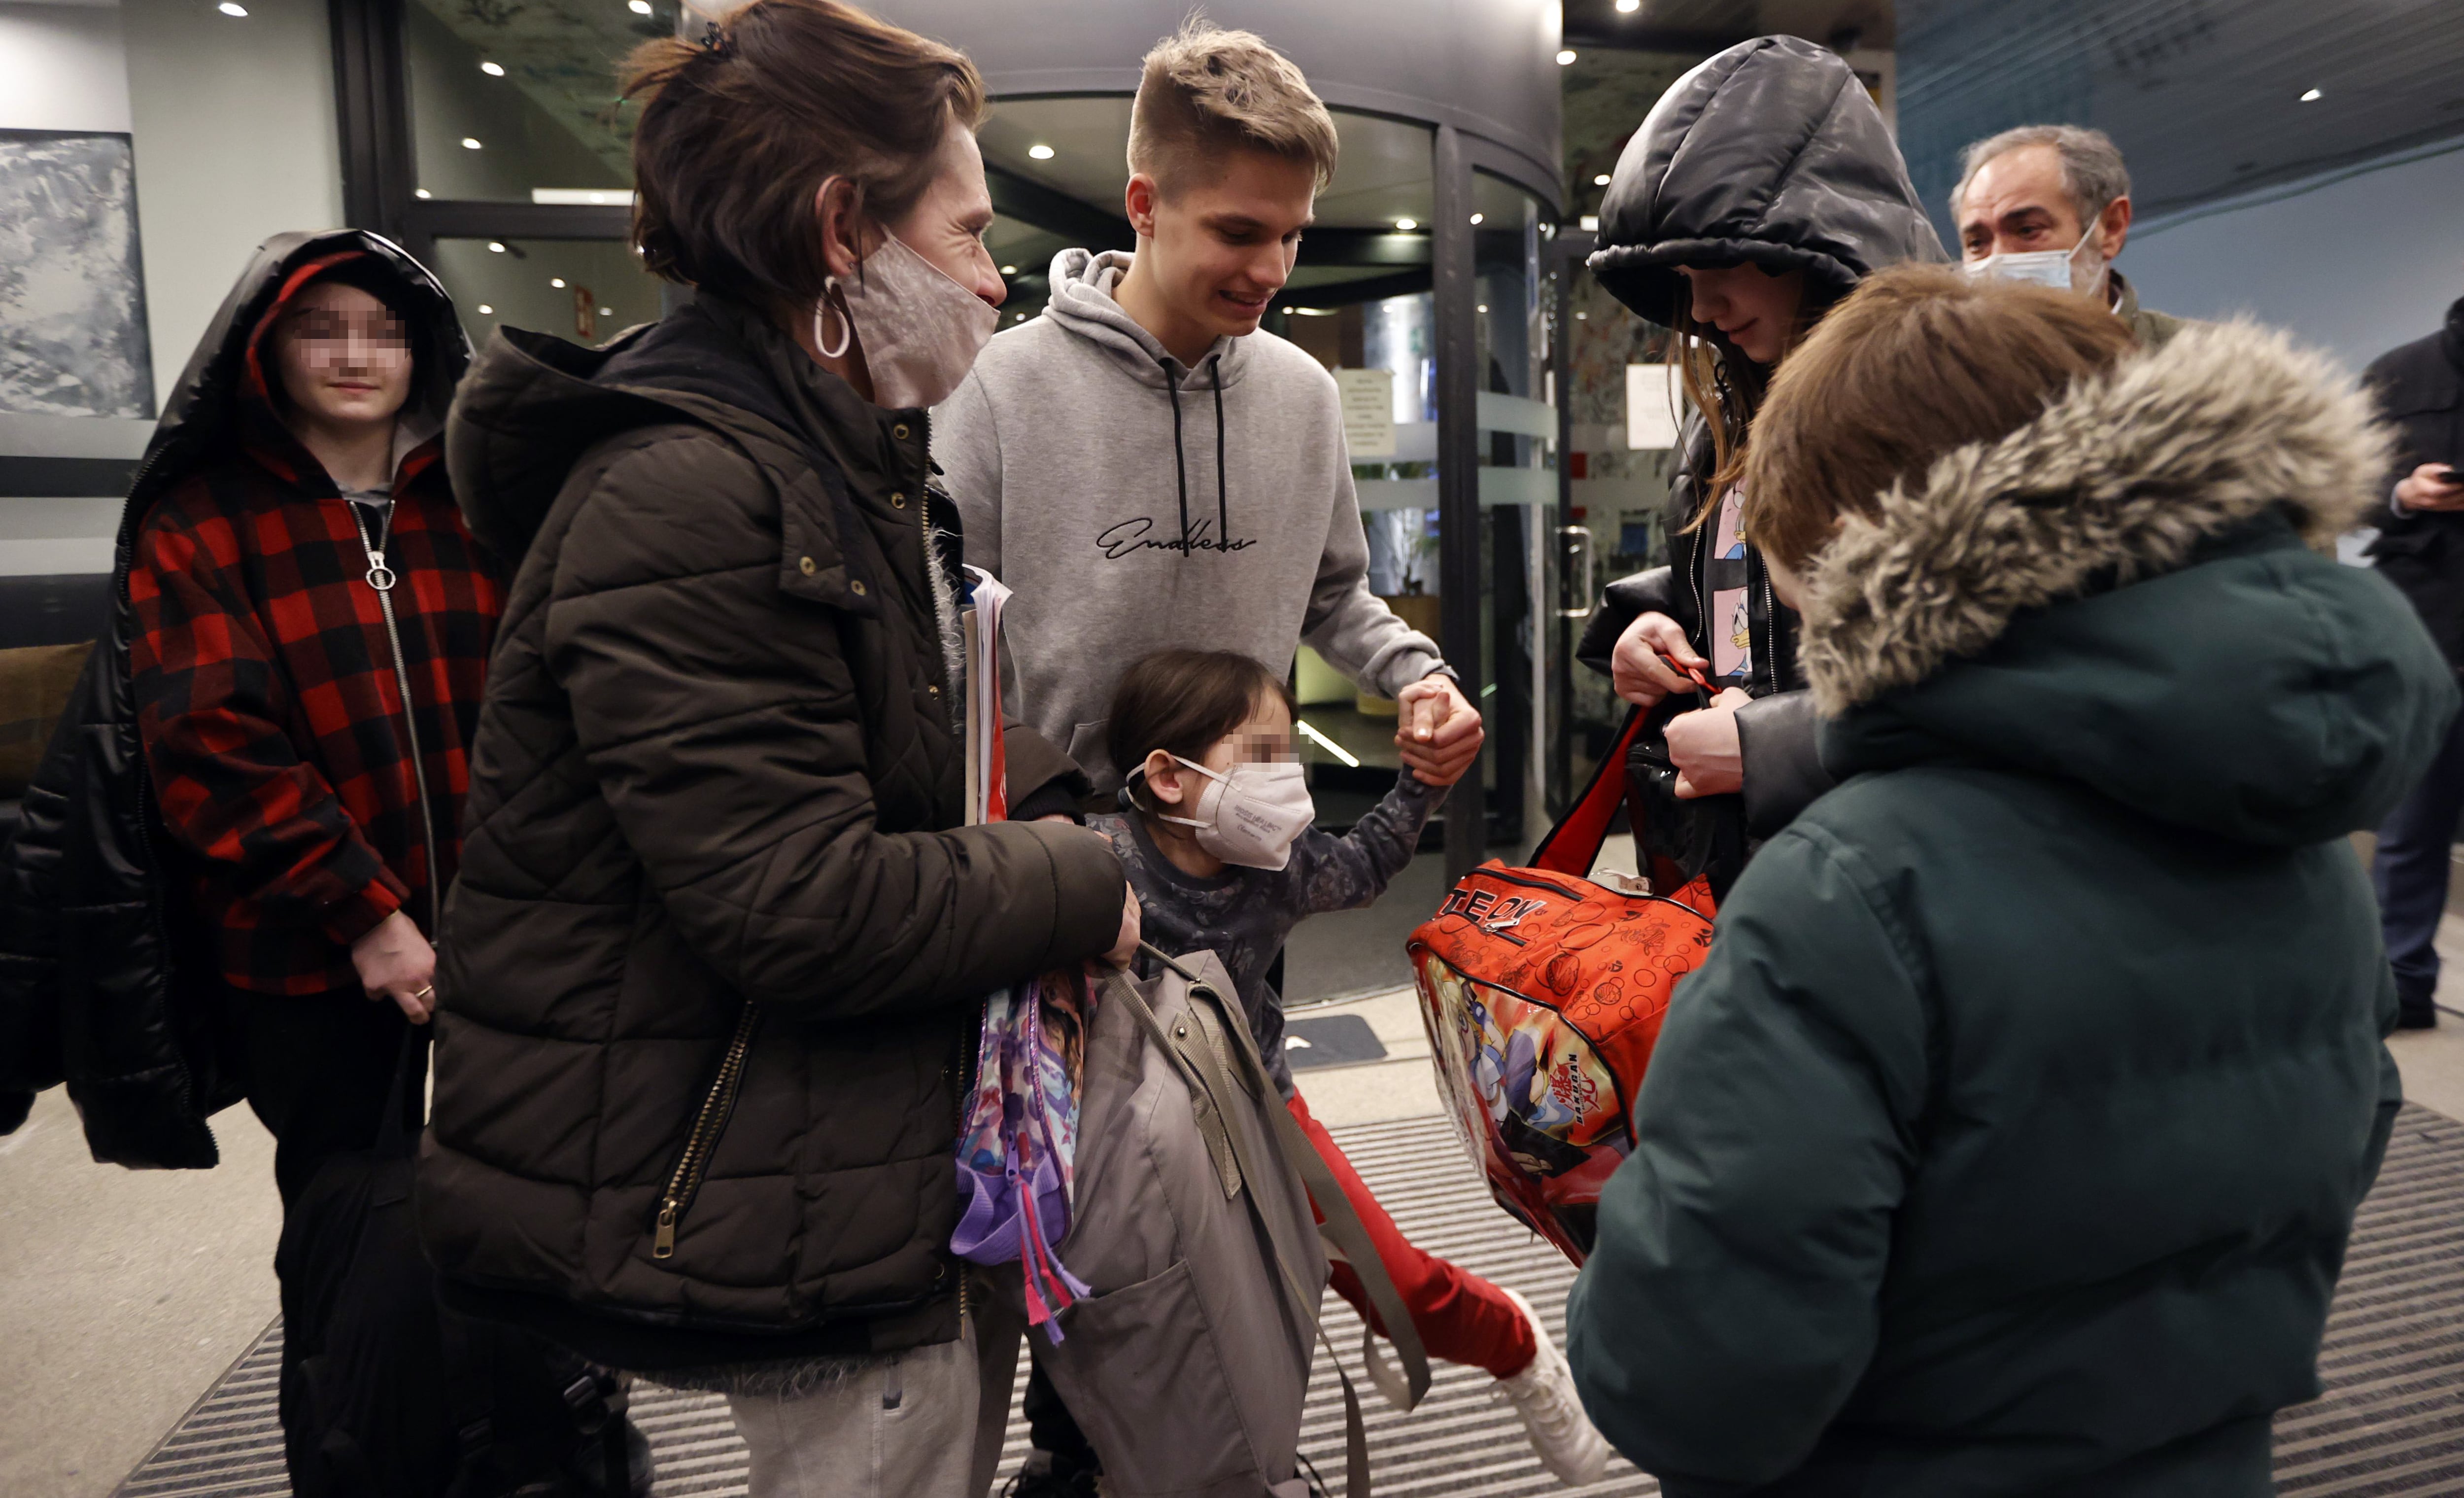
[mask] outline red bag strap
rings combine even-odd
[[[1646,714],[1639,707],[1632,709],[1613,749],[1599,761],[1589,783],[1565,815],[1541,841],[1531,857],[1529,867],[1578,877],[1588,875],[1606,839],[1626,788],[1625,765],[1632,745],[1643,723]]]

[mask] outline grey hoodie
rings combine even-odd
[[[994,337],[960,388],[934,412],[933,452],[963,518],[966,561],[998,575],[1016,594],[1003,618],[1024,720],[1073,757],[1102,790],[1121,783],[1103,743],[1111,698],[1123,670],[1147,652],[1176,647],[1242,650],[1283,674],[1304,640],[1360,686],[1387,697],[1441,667],[1436,644],[1404,625],[1367,588],[1367,552],[1332,378],[1309,355],[1266,331],[1219,340],[1193,370],[1173,358],[1116,303],[1111,290],[1133,256],[1067,249],[1051,262],[1052,298],[1041,317]]]

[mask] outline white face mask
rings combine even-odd
[[[2096,232],[2092,226],[2072,250],[2001,253],[1965,263],[1965,270],[1972,276],[1990,275],[2086,295],[2100,283],[2107,263],[2101,253],[2090,248]]]
[[[1200,848],[1228,864],[1267,870],[1286,868],[1293,842],[1314,822],[1314,810],[1302,765],[1292,760],[1241,763],[1222,775],[1176,756],[1177,761],[1210,780],[1198,798],[1195,819],[1159,815],[1160,820],[1196,828],[1195,838]]]
[[[827,293],[814,309],[814,343],[829,358],[846,353],[849,327],[861,341],[864,361],[872,381],[875,405],[891,409],[937,405],[955,391],[998,326],[998,312],[896,237],[886,234],[883,245],[862,263],[859,275],[843,281],[831,276],[827,284],[843,297],[845,325],[834,348],[826,334],[827,313],[832,309]]]

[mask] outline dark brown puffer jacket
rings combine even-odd
[[[528,1324],[608,1364],[645,1370],[896,1349],[956,1336],[954,1118],[982,998],[997,985],[1109,949],[1120,920],[1124,875],[1099,835],[1061,824],[960,826],[962,758],[936,612],[928,528],[957,525],[946,500],[928,496],[924,413],[879,411],[746,309],[708,298],[596,353],[539,335],[498,334],[462,389],[449,433],[449,460],[473,529],[519,564],[475,741],[464,864],[444,922],[433,1122],[421,1153],[417,1203],[423,1238],[456,1305]],[[1013,732],[1010,784],[1021,801],[1067,761]],[[756,1018],[732,1110],[717,1083],[749,1003]],[[715,1139],[702,1179],[681,1182],[697,1116]],[[660,1257],[662,1202],[675,1198],[671,1253]]]

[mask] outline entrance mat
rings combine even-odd
[[[1365,1018],[1354,1013],[1312,1019],[1296,1017],[1287,1019],[1285,1042],[1287,1063],[1293,1071],[1383,1061],[1389,1054]]]
[[[2464,1125],[2409,1104],[2399,1119],[2380,1179],[2361,1214],[2321,1356],[2321,1399],[2282,1412],[2276,1424],[2276,1481],[2283,1498],[2387,1498],[2464,1492]],[[1333,1135],[1415,1244],[1525,1294],[1551,1326],[1560,1324],[1572,1268],[1491,1204],[1441,1116],[1333,1130]],[[1475,1370],[1441,1365],[1421,1409],[1407,1418],[1389,1409],[1360,1380],[1380,1498],[1531,1498],[1563,1490],[1538,1466],[1510,1410],[1492,1399],[1493,1380]],[[119,1498],[282,1498],[287,1492],[275,1410],[278,1321],[228,1372],[119,1489]],[[744,1449],[720,1399],[637,1384],[632,1411],[657,1454],[656,1498],[744,1494]],[[1310,1389],[1303,1450],[1336,1491],[1342,1481],[1342,1403],[1335,1378],[1321,1357]],[[1659,1487],[1619,1459],[1587,1494],[1640,1497]],[[1331,1294],[1328,1332],[1355,1374],[1360,1322]],[[1001,1475],[1004,1483],[1024,1456],[1024,1427],[1014,1420]]]

